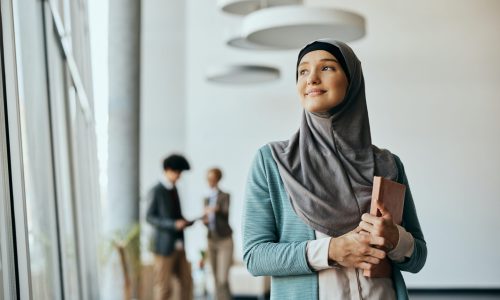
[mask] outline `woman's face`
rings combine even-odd
[[[348,86],[348,81],[344,71],[336,58],[329,52],[322,50],[315,50],[304,55],[298,67],[298,75],[297,88],[301,101],[302,106],[309,112],[327,112],[342,102],[346,94]]]

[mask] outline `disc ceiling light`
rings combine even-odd
[[[298,5],[291,5],[289,6],[279,6],[261,9],[251,13],[244,18],[242,26],[242,35],[251,43],[269,47],[273,47],[283,49],[296,49],[313,40],[323,38],[332,38],[346,42],[355,40],[364,36],[365,32],[365,20],[361,15],[338,9],[331,8],[309,7]]]
[[[301,4],[303,0],[218,0],[217,3],[218,7],[223,11],[228,13],[240,15],[246,15],[250,13],[258,10],[265,7],[270,7],[284,5],[288,5]]]
[[[276,80],[280,78],[280,72],[277,68],[258,65],[229,65],[227,66],[218,66],[210,68],[207,72],[206,75],[207,80],[212,82],[226,84],[248,84],[261,83]]]
[[[225,31],[225,37],[226,45],[235,48],[246,50],[280,50],[273,47],[265,46],[257,44],[251,42],[241,35],[241,26],[228,26]]]
[[[237,35],[228,39],[226,43],[229,46],[236,48],[247,50],[280,50],[279,48],[262,45],[250,42],[249,40],[239,35]]]

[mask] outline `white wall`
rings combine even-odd
[[[141,200],[140,204],[142,224],[141,234],[142,254],[143,261],[148,262],[152,260],[152,256],[147,251],[151,234],[151,228],[144,220],[148,204],[146,197],[148,190],[157,183],[162,173],[162,163],[165,156],[173,152],[180,153],[184,152],[186,136],[185,107],[185,90],[184,86],[186,70],[185,65],[185,46],[186,42],[185,33],[185,5],[183,1],[142,0],[141,5],[141,77],[140,132],[140,186]],[[182,181],[180,186],[182,198]],[[182,208],[187,209],[184,204]]]
[[[497,32],[500,27],[500,2],[481,0],[405,1],[337,1],[338,5],[363,14],[367,19],[367,37],[350,44],[363,62],[373,140],[376,145],[387,148],[398,154],[405,164],[429,250],[427,265],[418,275],[405,275],[410,287],[444,288],[449,287],[500,287],[500,245],[497,230],[500,226],[496,213],[500,208],[500,197],[496,191],[500,183],[500,158],[494,155],[500,152],[500,95],[500,57],[500,37]],[[294,73],[296,51],[254,52],[232,49],[224,46],[226,35],[239,25],[240,19],[216,10],[215,1],[186,1],[186,53],[175,58],[186,59],[184,84],[180,75],[174,81],[186,89],[180,98],[168,98],[169,104],[155,100],[165,98],[165,82],[173,73],[180,74],[180,70],[158,67],[173,58],[174,54],[164,54],[155,61],[154,72],[145,70],[156,77],[154,82],[148,82],[148,98],[151,115],[143,111],[142,116],[155,124],[155,131],[142,130],[148,137],[142,140],[143,157],[149,151],[161,152],[152,140],[170,127],[157,121],[162,112],[180,106],[179,117],[184,115],[185,136],[175,139],[191,161],[194,169],[183,179],[182,192],[184,213],[189,217],[198,216],[202,210],[201,198],[206,193],[205,170],[217,164],[226,173],[221,186],[232,194],[231,223],[235,231],[235,258],[242,259],[240,230],[245,181],[250,163],[258,147],[270,141],[288,138],[298,127],[301,109],[295,92]],[[218,85],[205,81],[204,72],[211,65],[252,62],[279,66],[284,75],[279,81],[258,85],[236,86]],[[193,260],[198,258],[198,250],[205,245],[203,226],[197,225],[187,232],[188,255]],[[167,18],[155,18],[157,43],[166,43],[168,38]],[[142,180],[149,183],[153,171],[152,164],[142,167]],[[307,2],[311,5],[331,5],[328,0]]]
[[[142,0],[141,39],[141,123],[141,194],[145,193],[149,187],[155,183],[161,174],[163,158],[170,152],[183,152],[186,137],[185,126],[185,92],[184,85],[186,72],[185,67],[185,19],[184,14],[185,10],[183,2],[176,2],[156,0]]]

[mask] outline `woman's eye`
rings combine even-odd
[[[299,70],[299,75],[303,75],[306,74],[307,70],[303,69],[304,70]]]
[[[327,66],[323,67],[323,70],[330,70],[334,71],[337,69],[335,67],[331,66]]]

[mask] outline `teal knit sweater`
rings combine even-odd
[[[306,245],[308,240],[315,240],[314,230],[306,224],[294,213],[269,146],[263,146],[258,152],[252,164],[247,183],[243,224],[243,258],[249,272],[255,276],[267,275],[272,276],[271,290],[271,299],[300,300],[309,299],[313,300],[318,299],[318,274],[308,266],[306,255]],[[414,252],[411,257],[400,263],[393,263],[393,282],[398,300],[408,299],[406,286],[400,271],[416,273],[422,268],[425,263],[427,252],[426,244],[419,223],[411,193],[402,163],[398,157],[394,156],[397,163],[399,172],[398,181],[407,186],[404,206],[402,226],[413,235],[415,242]]]

